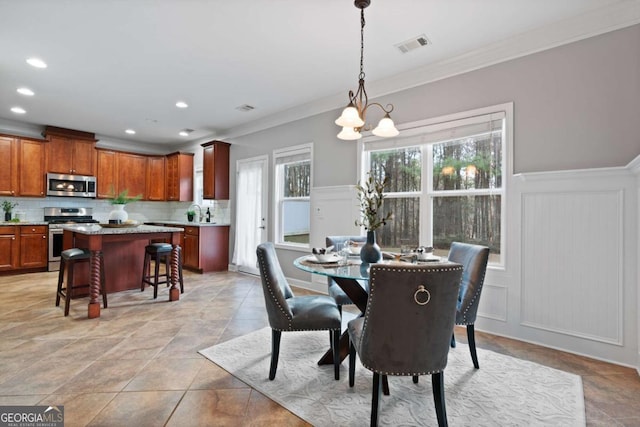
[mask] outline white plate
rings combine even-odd
[[[310,263],[325,264],[336,263],[339,261],[340,257],[336,254],[332,255],[330,259],[325,261],[321,261],[316,258],[314,254],[308,256],[307,261],[312,262]]]

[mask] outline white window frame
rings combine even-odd
[[[293,243],[284,241],[283,231],[282,204],[285,199],[283,195],[283,186],[282,165],[278,164],[280,159],[295,156],[308,156],[310,164],[310,189],[313,188],[313,143],[306,143],[300,145],[274,150],[272,158],[272,165],[274,189],[273,196],[273,220],[272,229],[275,231],[273,237],[276,248],[296,250],[308,252],[310,248],[310,243]],[[296,200],[308,200],[310,204],[310,196],[308,197],[296,198]]]
[[[432,241],[433,219],[433,210],[432,206],[433,198],[452,195],[456,196],[471,195],[501,195],[501,222],[500,261],[490,263],[493,268],[506,269],[507,235],[507,199],[508,189],[513,172],[512,158],[513,150],[513,103],[505,103],[405,124],[398,126],[401,133],[397,139],[368,136],[358,141],[358,168],[361,180],[365,181],[370,161],[369,156],[369,151],[389,150],[396,148],[422,146],[422,159],[423,163],[421,181],[422,188],[420,192],[394,193],[384,193],[387,198],[404,197],[419,197],[421,217],[420,222],[420,241],[430,245]],[[482,189],[447,191],[434,191],[432,179],[432,144],[428,142],[416,143],[420,136],[438,132],[467,123],[472,123],[479,117],[492,115],[499,114],[504,115],[505,124],[502,139],[502,187],[498,189]],[[414,136],[409,143],[402,139]]]

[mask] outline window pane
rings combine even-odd
[[[371,152],[370,156],[371,162],[370,167],[374,177],[382,181],[387,174],[390,178],[389,185],[384,192],[413,192],[421,190],[421,165],[422,161],[421,150],[419,147],[406,147],[408,148]]]
[[[310,161],[305,161],[303,162],[293,163],[284,165],[284,192],[283,190],[284,197],[308,197],[310,194]]]
[[[439,254],[446,253],[449,249],[451,242],[457,241],[488,246],[492,255],[499,255],[501,251],[500,245],[501,195],[485,196],[433,197],[433,243],[434,249],[443,250]]]
[[[411,197],[409,198],[385,198],[383,201],[383,212],[386,214],[390,210],[394,215],[393,220],[389,222],[384,226],[376,230],[377,243],[386,251],[395,251],[399,252],[402,244],[413,248],[420,246],[419,241],[419,230],[420,208],[419,197]]]
[[[310,204],[309,200],[284,200],[282,204],[283,226],[283,241],[290,243],[309,243],[310,217]]]
[[[502,131],[495,131],[484,134],[441,143],[433,144],[433,190],[440,190],[494,189],[502,187],[501,163],[502,155]]]

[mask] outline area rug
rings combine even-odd
[[[268,379],[271,343],[271,329],[266,328],[200,351],[202,355],[314,426],[369,426],[371,402],[372,374],[358,362],[355,387],[348,386],[348,359],[342,363],[339,382],[334,380],[333,365],[318,366],[317,362],[329,345],[329,332],[286,332],[282,334],[279,363],[276,377],[272,382]],[[474,370],[467,345],[458,342],[458,346],[450,351],[445,375],[445,396],[448,421],[451,426],[585,426],[585,412],[581,378],[573,374],[478,348],[480,370]],[[418,384],[413,383],[411,377],[389,377],[390,395],[381,397],[379,417],[379,425],[437,426],[430,376],[421,376]]]

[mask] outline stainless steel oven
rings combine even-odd
[[[49,238],[48,261],[48,271],[59,271],[60,267],[61,252],[62,252],[63,229],[51,224],[49,226]]]
[[[48,260],[48,271],[59,271],[60,267],[60,263],[61,253],[63,249],[63,225],[75,223],[98,223],[92,217],[92,208],[80,208],[70,207],[66,208],[54,207],[44,208],[44,220],[49,223],[49,237]]]

